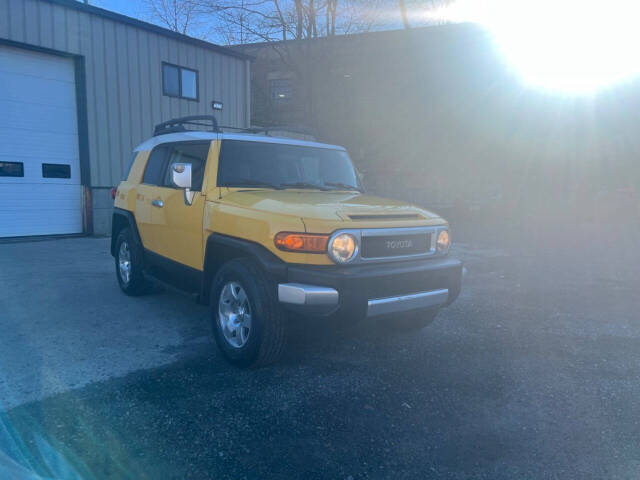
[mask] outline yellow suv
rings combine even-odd
[[[442,217],[406,203],[365,195],[347,152],[340,146],[270,136],[268,132],[244,131],[235,133],[219,128],[213,117],[200,116],[179,118],[156,126],[154,136],[135,150],[128,173],[115,192],[111,248],[120,287],[128,296],[146,293],[150,276],[197,295],[201,302],[210,304],[213,330],[218,348],[231,363],[241,366],[263,365],[277,359],[285,343],[288,314],[333,317],[345,322],[368,318],[395,328],[420,328],[430,323],[440,308],[449,304],[460,294],[461,262],[447,257],[450,243],[448,224]]]

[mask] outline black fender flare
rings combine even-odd
[[[143,247],[137,226],[134,214],[129,211],[115,207],[113,211],[112,220],[112,227],[111,244],[110,248],[112,256],[115,256],[115,244],[117,236],[123,226],[128,226],[131,230],[133,234],[134,240],[141,249]]]
[[[201,303],[207,303],[212,281],[219,268],[229,260],[242,257],[250,258],[257,262],[264,271],[276,281],[286,279],[287,273],[287,264],[264,246],[252,241],[212,232],[207,239],[203,266],[204,272],[200,295]]]

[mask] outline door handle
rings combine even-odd
[[[164,202],[163,201],[158,199],[153,199],[155,200],[152,200],[151,204],[156,207],[161,208],[164,206]]]

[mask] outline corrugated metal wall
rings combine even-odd
[[[162,121],[181,116],[213,113],[210,106],[212,100],[223,101],[223,112],[214,112],[222,125],[245,127],[249,124],[248,61],[213,51],[209,49],[90,13],[42,0],[0,0],[0,38],[85,57],[91,187],[113,186],[118,183],[133,148],[151,135],[154,125]],[[162,94],[162,61],[196,69],[199,73],[199,102],[167,97]]]

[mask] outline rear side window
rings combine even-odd
[[[128,164],[123,173],[122,181],[126,181],[127,180],[131,170],[134,162],[137,156],[138,152],[133,152],[129,160]]]
[[[190,163],[192,166],[192,190],[197,191],[201,191],[208,152],[210,146],[210,142],[186,142],[184,143],[177,143],[170,146],[169,156],[165,171],[163,185],[169,187],[173,187],[171,180],[171,165],[174,163]]]
[[[152,150],[146,165],[142,183],[152,185],[162,185],[163,181],[163,176],[166,159],[169,148],[165,145],[159,145]]]

